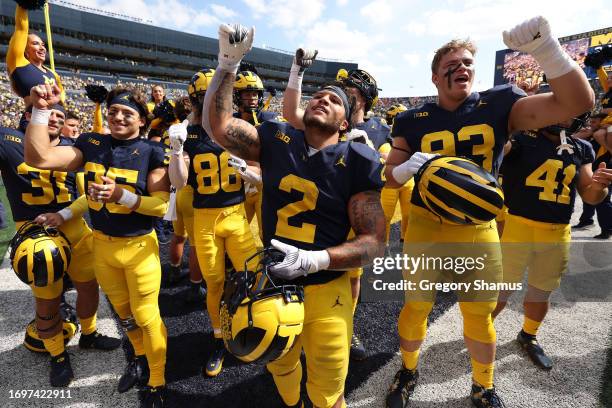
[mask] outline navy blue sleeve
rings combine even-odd
[[[149,172],[158,168],[163,167],[167,167],[169,162],[169,150],[165,148],[163,144],[159,142],[149,142],[152,148],[149,162],[149,166],[148,170]]]
[[[367,146],[359,143],[349,143],[350,155],[352,174],[350,192],[350,196],[364,191],[375,190],[380,191],[384,185],[383,174],[383,163],[379,154]]]
[[[94,133],[81,133],[77,139],[74,144],[74,147],[84,152],[87,150],[87,142],[91,136],[92,137],[96,134]],[[107,137],[111,137],[110,135]]]
[[[595,153],[593,148],[590,143],[587,142],[583,140],[578,140],[579,145],[581,145],[583,153],[582,161],[582,165],[587,164],[593,163],[595,160]]]

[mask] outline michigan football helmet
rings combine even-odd
[[[338,70],[336,77],[336,81],[341,82],[348,77],[348,72],[346,69],[342,68]]]
[[[65,302],[60,305],[60,313],[62,321],[63,329],[64,344],[67,345],[77,332],[79,328],[78,320],[75,309]],[[47,353],[47,351],[42,340],[39,336],[36,326],[35,318],[26,325],[26,331],[24,341],[24,346],[32,352]]]
[[[44,227],[33,222],[26,222],[19,229],[10,242],[10,254],[11,264],[19,279],[26,284],[41,287],[45,287],[61,279],[68,268],[71,258],[71,251],[68,239],[58,230]]]
[[[400,103],[397,103],[388,108],[385,114],[385,119],[388,125],[390,126],[392,125],[395,118],[398,114],[407,110],[406,106]]]
[[[245,272],[234,272],[226,281],[220,309],[222,336],[226,349],[241,361],[266,363],[284,356],[291,348],[303,329],[304,313],[304,294],[302,286],[275,283],[268,271],[269,267],[283,260],[285,254],[273,248],[265,248],[245,261]],[[248,271],[246,265],[256,257],[260,257],[256,272]]]
[[[199,71],[193,75],[188,85],[188,93],[189,97],[196,100],[203,96],[211,82],[215,72],[216,71],[212,69],[204,68]]]
[[[255,72],[249,71],[241,71],[236,75],[233,98],[236,106],[241,107],[246,111],[259,111],[263,106],[264,85],[260,77]],[[241,98],[241,93],[244,91],[257,91],[258,95],[257,106],[252,106],[243,104]]]
[[[367,72],[360,69],[348,71],[347,76],[343,79],[341,81],[345,86],[357,88],[366,100],[366,112],[372,109],[376,104],[378,100],[378,88],[375,79]]]
[[[438,216],[444,222],[457,225],[472,224],[483,224],[496,218],[503,208],[504,196],[501,188],[495,177],[473,161],[465,158],[446,156],[436,156],[421,167],[415,176],[415,182],[418,187],[419,195],[429,210]]]

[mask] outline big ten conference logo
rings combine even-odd
[[[290,140],[290,137],[279,130],[278,129],[275,135],[276,138],[286,143],[287,144],[289,144]]]
[[[423,117],[427,117],[429,113],[430,112],[424,111],[426,112],[416,112],[414,115],[415,118]]]
[[[100,141],[95,139],[91,137],[89,139],[88,137],[88,142],[93,144],[97,146],[101,145],[100,144]]]

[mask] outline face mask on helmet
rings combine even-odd
[[[265,363],[282,357],[288,352],[302,331],[304,318],[303,287],[295,285],[285,285],[279,281],[275,282],[268,272],[269,267],[279,262],[284,258],[284,254],[272,248],[267,248],[251,256],[245,263],[245,271],[233,273],[226,281],[221,302],[220,312],[222,336],[226,349],[241,361]],[[248,271],[246,267],[255,258],[259,259],[256,271]]]
[[[366,100],[366,112],[372,109],[376,104],[378,100],[378,88],[375,80],[368,72],[358,69],[349,72],[347,77],[342,81],[345,86],[357,88]]]
[[[544,130],[551,134],[559,136],[563,130],[565,131],[565,135],[569,136],[577,132],[587,125],[588,120],[590,117],[590,111],[572,119],[571,124],[568,125],[560,123],[558,124],[549,126],[544,128]]]

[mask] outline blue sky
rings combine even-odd
[[[418,96],[435,94],[429,67],[434,50],[452,38],[472,38],[479,48],[476,58],[476,75],[475,88],[480,91],[493,85],[494,59],[495,51],[504,48],[501,32],[534,15],[544,15],[550,22],[553,33],[558,37],[608,27],[612,19],[612,10],[605,0],[574,1],[560,0],[474,0],[402,1],[380,0],[242,0],[223,1],[169,0],[80,0],[80,4],[122,13],[152,21],[155,25],[215,37],[220,22],[238,22],[256,27],[255,46],[265,46],[291,51],[301,46],[317,48],[321,58],[353,60],[376,77],[383,96]]]

